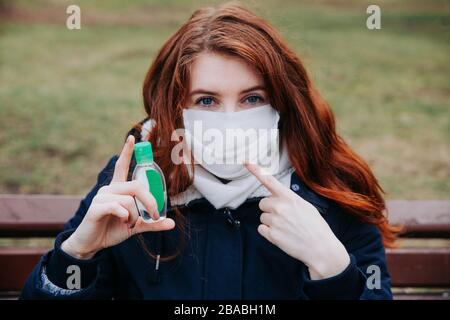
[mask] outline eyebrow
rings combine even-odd
[[[202,89],[200,89],[202,88],[191,91],[189,95],[191,96],[195,94],[205,94],[214,95],[218,95],[218,92]],[[259,90],[263,90],[265,91],[266,89],[264,85],[257,85],[252,87],[251,87],[241,91],[240,93],[246,93],[252,91]]]

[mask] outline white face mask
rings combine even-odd
[[[279,161],[279,135],[278,130],[279,114],[270,104],[238,112],[228,113],[194,109],[184,109],[183,114],[186,142],[188,147],[192,152],[195,162],[217,177],[228,180],[235,180],[245,177],[250,174],[243,164],[244,161],[258,164],[270,173],[278,171]]]

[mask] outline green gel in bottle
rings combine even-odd
[[[150,142],[141,142],[134,145],[134,153],[137,164],[133,172],[132,179],[140,181],[145,185],[156,200],[159,218],[152,217],[153,213],[149,213],[146,209],[144,205],[140,202],[138,198],[135,198],[139,214],[145,222],[151,223],[153,222],[160,221],[166,218],[166,204],[167,200],[165,179],[161,169],[159,167],[154,161],[152,147]]]

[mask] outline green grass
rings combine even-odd
[[[32,13],[24,18],[20,15],[0,20],[0,193],[84,193],[94,184],[96,175],[110,157],[120,151],[124,136],[133,123],[144,117],[141,97],[142,81],[154,55],[165,40],[189,17],[193,10],[210,1],[77,1],[82,11],[82,30],[70,31],[65,28],[65,8],[72,1],[4,1],[16,11]],[[367,2],[347,0],[312,2],[264,0],[248,4],[275,25],[304,61],[312,77],[331,105],[337,117],[339,131],[356,151],[370,163],[389,198],[420,199],[448,199],[450,195],[450,40],[450,6],[443,1],[378,1],[382,11],[382,30],[370,31],[365,26]]]

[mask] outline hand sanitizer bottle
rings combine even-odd
[[[155,213],[149,213],[141,202],[136,197],[135,199],[139,214],[145,222],[151,223],[153,222],[160,221],[166,218],[166,204],[167,200],[166,189],[166,185],[163,173],[159,166],[154,162],[153,157],[152,147],[150,142],[141,142],[134,145],[134,153],[137,164],[133,172],[132,179],[141,181],[149,190],[155,199],[158,209],[159,217],[151,216]]]

